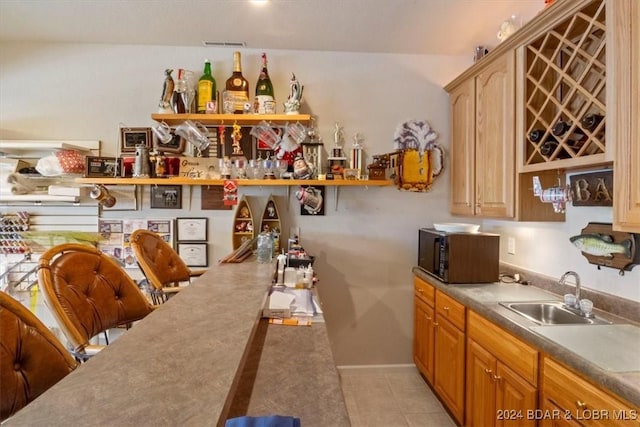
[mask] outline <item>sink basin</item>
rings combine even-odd
[[[584,317],[566,308],[563,303],[558,301],[546,302],[541,302],[500,302],[501,305],[526,318],[540,325],[561,325],[584,324],[610,324],[610,322],[593,317],[590,318]]]

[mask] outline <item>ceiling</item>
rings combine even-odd
[[[202,46],[203,41],[245,43],[245,48],[449,55],[472,54],[475,45],[496,46],[496,35],[500,23],[514,14],[526,22],[543,8],[544,0],[273,0],[263,5],[252,4],[247,0],[0,0],[0,41],[12,41],[166,45],[171,46]]]

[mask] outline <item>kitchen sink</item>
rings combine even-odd
[[[582,324],[586,325],[595,324],[609,324],[612,323],[595,317],[585,317],[569,309],[561,301],[541,302],[500,302],[501,305],[526,318],[540,325],[563,325]]]

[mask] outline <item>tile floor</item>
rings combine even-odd
[[[352,427],[455,427],[455,424],[415,367],[411,366],[395,367],[357,368],[343,367],[339,368],[343,391]]]

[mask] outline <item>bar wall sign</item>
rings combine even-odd
[[[573,175],[570,176],[570,184],[573,195],[572,206],[613,206],[613,170],[606,171],[592,172],[583,174]]]

